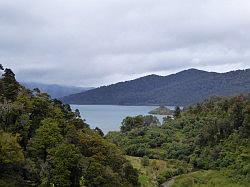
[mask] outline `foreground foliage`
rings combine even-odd
[[[226,179],[231,181],[233,184],[237,183],[241,184],[250,183],[250,99],[250,94],[242,95],[231,98],[213,98],[209,100],[190,107],[185,109],[173,119],[168,118],[163,125],[153,123],[149,125],[135,125],[134,121],[138,116],[122,124],[121,132],[110,132],[106,137],[107,139],[121,147],[128,155],[141,157],[146,156],[150,158],[166,160],[171,159],[176,159],[191,164],[194,171],[201,170],[206,170],[225,171],[229,175]],[[158,177],[159,184],[169,179],[188,172],[186,168],[179,168],[175,169],[168,169],[160,174]],[[124,130],[123,126],[132,126],[133,128]]]
[[[181,161],[171,159],[171,160],[164,161],[166,160],[150,159],[148,160],[148,164],[145,165],[144,162],[145,157],[139,157],[127,156],[127,159],[132,163],[133,167],[134,167],[139,170],[139,181],[141,186],[144,187],[157,187],[159,182],[161,183],[165,182],[165,178],[162,177],[163,174],[166,174],[167,171],[173,171],[180,170],[180,168],[182,168],[187,171],[185,172],[191,171],[192,167],[186,163]]]
[[[236,183],[236,182],[230,180],[230,176],[228,172],[229,171],[222,171],[209,170],[205,171],[202,171],[194,172],[187,174],[182,175],[175,178],[174,181],[175,181],[173,185],[170,187],[247,187],[249,186],[247,182]]]
[[[91,130],[87,124],[79,117],[79,111],[72,112],[69,105],[64,105],[60,101],[51,99],[46,93],[42,93],[37,89],[31,91],[26,89],[15,80],[15,75],[10,69],[6,69],[0,81],[0,182],[0,186],[91,186],[136,186],[138,182],[138,176],[137,172],[114,144],[108,142],[99,135],[102,132],[95,130]]]

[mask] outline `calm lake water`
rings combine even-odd
[[[72,110],[79,109],[82,118],[86,119],[86,121],[90,126],[92,128],[99,127],[105,134],[110,131],[119,131],[120,125],[123,119],[128,116],[145,115],[147,115],[149,111],[150,111],[156,108],[158,106],[127,106],[107,105],[71,105]],[[160,121],[162,121],[163,116],[157,116]],[[174,109],[174,107],[167,106],[169,107],[167,108]]]

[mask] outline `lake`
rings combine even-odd
[[[128,116],[144,115],[148,115],[148,112],[156,108],[158,106],[129,106],[109,105],[71,105],[72,110],[79,109],[82,118],[86,120],[86,121],[90,126],[92,128],[99,127],[105,134],[110,131],[119,131],[120,126],[123,119]],[[156,115],[161,122],[164,116],[160,116]],[[174,107],[170,106],[167,107],[174,110]]]

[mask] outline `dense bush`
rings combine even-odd
[[[87,124],[79,117],[79,111],[72,112],[70,106],[64,104],[57,100],[51,100],[49,95],[42,93],[37,89],[30,91],[21,86],[15,79],[15,74],[9,69],[5,69],[5,72],[0,80],[0,172],[0,186],[61,186],[90,186],[136,186],[138,183],[138,173],[125,158],[120,150],[113,144],[106,141],[102,136],[103,135],[100,129],[91,130]]]
[[[143,156],[143,158],[141,160],[141,164],[144,166],[148,166],[149,164],[149,157],[145,156]]]
[[[151,158],[166,159],[177,159],[192,164],[195,170],[210,170],[208,169],[218,170],[225,169],[234,175],[230,178],[235,178],[236,181],[249,181],[250,169],[250,139],[250,94],[236,96],[231,98],[217,98],[215,97],[201,103],[186,108],[172,120],[165,121],[163,125],[141,126],[126,132],[122,131],[109,133],[106,138],[120,146],[128,154],[132,156],[147,156]],[[167,171],[159,177],[159,181],[161,181],[178,174],[177,170]]]

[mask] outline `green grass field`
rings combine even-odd
[[[241,184],[235,183],[232,181],[230,179],[224,172],[220,171],[209,170],[207,171],[199,171],[181,175],[175,178],[175,183],[170,187],[250,187],[250,184]]]
[[[200,171],[192,172],[174,177],[175,181],[173,185],[170,186],[172,187],[250,187],[250,185],[246,184],[242,184],[234,183],[226,173],[221,171],[207,170],[209,171]],[[181,164],[177,161],[175,160],[170,160],[166,161],[154,159],[150,159],[149,164],[148,166],[143,166],[141,162],[142,158],[138,157],[127,156],[127,158],[132,164],[134,168],[138,169],[139,173],[140,173],[139,177],[139,181],[142,187],[155,187],[159,186],[158,182],[157,181],[157,176],[158,176],[165,171],[171,168],[176,168],[176,167]]]
[[[169,169],[173,169],[183,166],[183,162],[176,160],[167,160],[167,161],[155,159],[150,159],[149,161],[149,165],[147,166],[143,166],[141,162],[142,157],[139,157],[127,156],[127,158],[132,164],[134,168],[138,169],[139,173],[140,173],[139,180],[140,183],[142,187],[155,187],[159,186],[158,182],[157,181],[157,177],[164,172]],[[186,163],[185,166],[186,167],[187,167]]]
[[[132,164],[134,168],[138,169],[140,174],[139,179],[139,181],[142,187],[154,187],[158,186],[157,180],[156,180],[158,175],[164,171],[168,166],[167,162],[162,160],[150,159],[149,166],[142,166],[140,157],[137,157],[127,156],[127,158]]]

